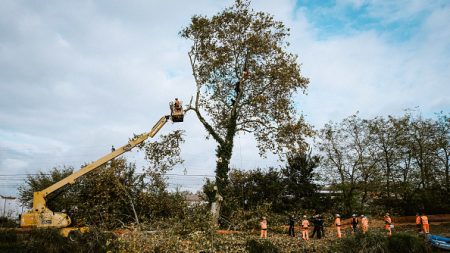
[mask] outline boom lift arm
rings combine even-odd
[[[92,163],[75,172],[67,177],[41,191],[34,192],[33,205],[33,211],[39,212],[47,209],[46,204],[45,198],[50,194],[66,185],[75,183],[75,180],[87,173],[101,166],[111,160],[115,158],[132,149],[143,142],[148,138],[154,137],[159,130],[163,127],[170,117],[168,116],[163,116],[154,126],[149,132],[142,135],[136,139],[131,141],[127,144],[104,156]]]
[[[167,115],[160,118],[150,131],[139,136],[135,139],[130,140],[126,145],[116,149],[92,163],[75,172],[67,177],[40,191],[34,192],[33,201],[33,209],[21,215],[20,223],[21,227],[43,228],[47,227],[56,228],[65,228],[70,225],[71,221],[68,215],[64,213],[54,212],[49,209],[46,205],[46,197],[53,192],[63,187],[68,184],[74,184],[76,179],[97,168],[128,151],[129,151],[149,138],[154,137],[163,126],[170,120],[174,122],[183,122],[184,112],[181,108],[181,101],[176,109],[171,103],[171,116]]]

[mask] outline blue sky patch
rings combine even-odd
[[[315,26],[319,32],[317,35],[319,40],[324,40],[330,37],[351,35],[359,32],[371,30],[383,36],[386,40],[394,42],[402,42],[410,39],[417,34],[423,21],[425,20],[428,14],[425,10],[403,17],[387,18],[379,13],[375,14],[376,6],[365,3],[359,6],[348,4],[338,3],[334,0],[319,1],[309,0],[298,0],[295,5],[294,14],[301,10],[301,15],[305,15],[309,22]],[[402,6],[396,5],[392,5],[393,10],[385,12],[387,16],[392,11],[401,11]]]

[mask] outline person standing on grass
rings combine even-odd
[[[312,236],[311,234],[311,238],[315,238],[314,237],[315,234],[319,240],[321,237],[320,222],[319,217],[320,216],[316,215],[314,217],[313,215],[313,220],[312,222],[314,226]]]
[[[389,213],[386,213],[384,217],[385,224],[385,228],[388,232],[388,236],[392,236],[392,230],[393,226],[391,217],[390,217]]]
[[[357,227],[359,222],[357,217],[356,214],[353,214],[352,217],[352,223],[351,221],[352,229],[352,234],[357,232]]]
[[[423,225],[423,229],[424,233],[428,234],[429,232],[429,223],[428,218],[424,212],[421,217],[420,215],[420,217]]]
[[[416,213],[416,226],[419,234],[420,233],[422,232],[422,226],[423,226],[421,217],[420,213]]]
[[[324,228],[324,220],[322,216],[323,215],[319,215],[319,227],[321,234],[322,237],[325,237]]]
[[[293,216],[294,215],[290,215],[289,220],[289,236],[294,237],[295,237],[295,220]]]
[[[266,217],[263,216],[261,219],[260,223],[261,231],[260,237],[266,239],[267,237],[267,221]]]
[[[341,222],[340,215],[338,214],[336,214],[335,223],[334,221],[336,228],[337,232],[337,236],[338,238],[342,238],[341,229]]]
[[[361,222],[362,230],[364,234],[367,232],[368,232],[368,227],[369,227],[368,223],[369,223],[368,219],[365,215],[361,215]]]
[[[303,216],[302,225],[302,238],[305,240],[309,240],[309,222],[306,215]]]

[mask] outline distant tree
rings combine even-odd
[[[442,168],[444,181],[444,185],[448,196],[450,193],[450,114],[445,115],[441,112],[438,116],[438,120],[436,126],[436,130],[437,134],[436,135],[437,155],[439,160],[442,164]]]
[[[298,153],[290,154],[287,157],[287,166],[281,170],[281,172],[284,188],[284,192],[285,206],[291,209],[296,208],[309,209],[316,208],[319,202],[317,192],[319,188],[317,184],[314,182],[317,176],[315,169],[319,166],[320,161],[319,156],[311,155],[311,152]]]
[[[368,195],[377,189],[380,172],[376,166],[378,161],[375,152],[374,147],[369,135],[368,121],[362,119],[357,115],[353,115],[344,119],[339,123],[327,123],[324,128],[320,130],[318,145],[320,151],[323,158],[322,166],[325,168],[325,175],[328,179],[332,187],[342,192],[341,199],[345,213],[351,214],[356,210],[360,210],[368,206],[369,199]]]
[[[282,200],[284,189],[284,184],[280,172],[273,168],[270,168],[266,171],[259,169],[247,171],[235,170],[231,170],[230,175],[230,182],[226,189],[231,203],[234,199],[234,208],[246,208],[253,209],[257,206],[266,203],[271,203],[275,211],[277,211],[277,207],[280,206]]]
[[[296,55],[286,52],[288,44],[285,40],[289,32],[282,22],[277,21],[269,14],[250,10],[250,1],[236,0],[235,4],[210,18],[196,15],[192,17],[191,24],[180,32],[181,37],[191,40],[193,44],[189,53],[189,57],[197,90],[189,109],[193,111],[208,133],[217,143],[216,183],[220,194],[225,195],[228,182],[229,165],[234,145],[234,137],[240,133],[253,133],[258,143],[260,154],[270,151],[275,153],[287,149],[305,149],[304,137],[312,135],[312,131],[301,116],[297,114],[294,105],[294,97],[298,91],[304,92],[309,81],[300,75],[300,66]]]
[[[377,117],[368,121],[369,140],[372,144],[374,151],[374,155],[372,158],[377,161],[377,166],[382,177],[380,182],[383,187],[380,192],[385,203],[386,206],[391,206],[393,199],[393,191],[392,187],[395,177],[396,168],[400,168],[399,163],[401,163],[404,152],[401,143],[404,137],[405,130],[402,121],[392,117],[386,119],[382,117]]]
[[[325,175],[333,187],[342,192],[341,201],[347,214],[353,213],[355,203],[359,177],[358,164],[358,157],[355,156],[355,150],[351,150],[354,139],[350,139],[350,133],[353,129],[345,122],[350,120],[348,118],[339,124],[330,122],[320,131],[318,146],[323,157],[323,161],[322,165],[325,170]]]

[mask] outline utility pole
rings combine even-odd
[[[4,199],[4,204],[3,213],[3,217],[6,217],[6,201],[8,200],[12,200],[16,199],[16,197],[8,196],[6,196],[0,195],[0,198]]]

